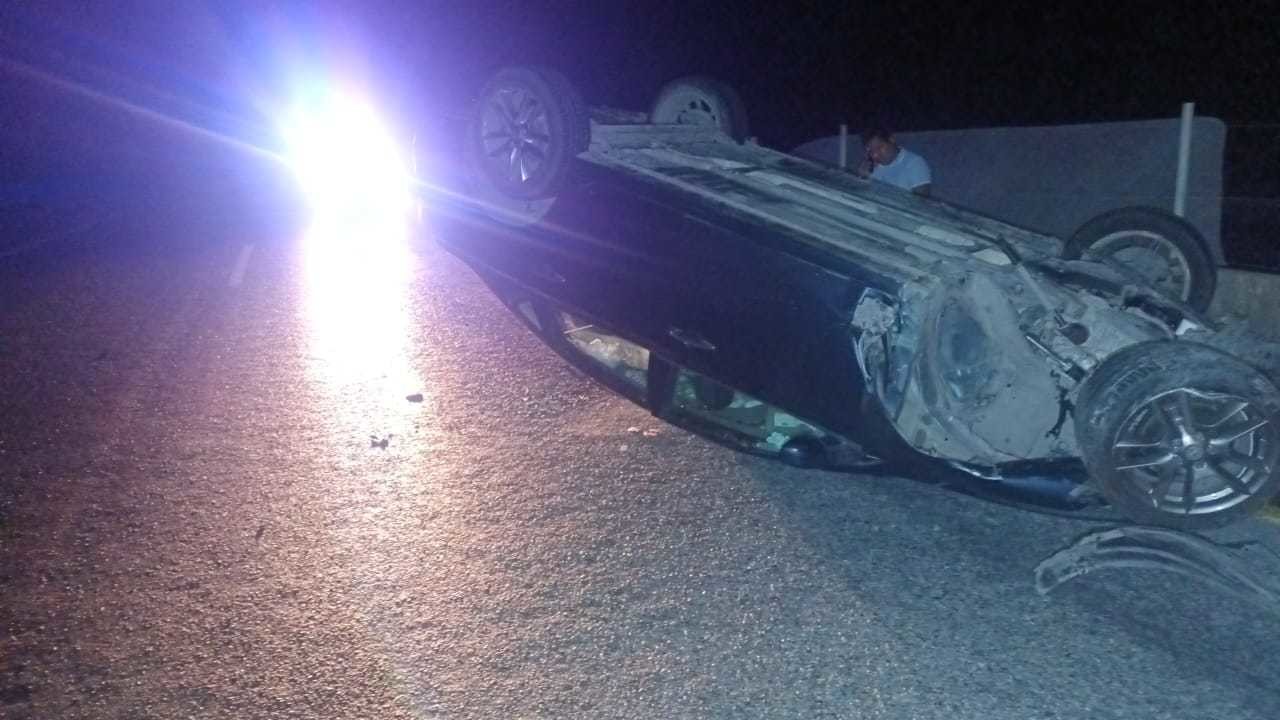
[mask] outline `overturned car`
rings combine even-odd
[[[647,114],[586,107],[564,76],[543,68],[507,68],[485,85],[465,133],[467,189],[460,193],[432,192],[439,241],[473,268],[507,306],[551,348],[601,383],[667,421],[733,447],[806,467],[904,475],[983,495],[1004,495],[1071,510],[1109,504],[1134,521],[1185,529],[1226,524],[1259,509],[1278,489],[1280,397],[1274,348],[1212,324],[1192,307],[1116,265],[1073,253],[1059,240],[759,146],[747,138],[741,103],[729,88],[703,77],[668,84]]]

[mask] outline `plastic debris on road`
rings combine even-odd
[[[1215,543],[1197,535],[1153,527],[1127,526],[1088,534],[1041,562],[1035,569],[1036,590],[1042,596],[1069,581],[1100,569],[1113,568],[1144,568],[1165,570],[1203,581],[1231,594],[1258,605],[1268,611],[1280,615],[1280,580],[1262,577],[1250,567],[1242,553],[1247,550],[1266,551],[1259,543],[1225,545]],[[1280,569],[1280,557],[1274,556],[1267,559]]]

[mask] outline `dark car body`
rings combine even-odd
[[[760,146],[747,135],[740,99],[721,83],[697,75],[664,85],[648,114],[585,106],[567,78],[547,68],[515,67],[500,69],[484,86],[460,133],[454,182],[421,178],[437,239],[471,266],[516,316],[567,361],[656,416],[732,447],[807,467],[890,472],[986,495],[1001,494],[1074,509],[1106,502],[1134,521],[1186,529],[1217,526],[1246,517],[1280,490],[1280,348],[1204,318],[1185,290],[1213,282],[1165,287],[1121,256],[1078,254],[1062,240]],[[1168,239],[1125,226],[1123,237]],[[1166,243],[1183,254],[1201,245]]]
[[[1099,502],[1082,484],[1086,472],[1077,458],[1052,457],[996,463],[961,463],[924,454],[903,440],[872,387],[857,349],[859,329],[852,322],[856,306],[866,297],[895,297],[903,289],[897,277],[847,255],[805,241],[770,224],[731,210],[715,199],[577,158],[556,201],[537,223],[512,225],[497,221],[480,206],[454,198],[432,224],[440,243],[474,269],[514,313],[562,357],[603,384],[666,421],[735,448],[801,465],[862,472],[881,471],[1056,507],[1080,508]],[[796,422],[803,431],[770,440],[752,422],[751,404],[735,415],[730,408],[708,413],[706,403],[682,401],[678,386],[684,380],[694,383],[696,396],[743,397],[775,411]],[[643,349],[648,361],[640,382],[636,372],[620,373],[566,337],[565,317],[613,341]],[[791,170],[810,174],[818,181],[886,195],[895,203],[924,204],[934,212],[959,213],[940,203],[912,197],[890,188],[876,189],[843,175],[798,162]],[[966,222],[987,223],[976,215],[962,214]]]

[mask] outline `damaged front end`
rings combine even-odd
[[[870,392],[880,399],[899,436],[919,452],[954,463],[981,477],[999,478],[1001,466],[1028,460],[1069,458],[1079,455],[1071,416],[1073,395],[1083,378],[1116,349],[1146,340],[1167,339],[1196,324],[1169,310],[1167,303],[1136,302],[1110,277],[1093,277],[1104,290],[1082,293],[1080,287],[1048,280],[1046,269],[1012,260],[991,263],[991,270],[941,274],[929,283],[907,283],[894,295],[873,289],[864,292],[852,315],[856,351]]]

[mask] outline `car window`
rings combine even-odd
[[[618,379],[641,391],[646,387],[649,362],[649,351],[643,347],[612,334],[586,320],[566,311],[556,311],[558,329],[571,347]]]

